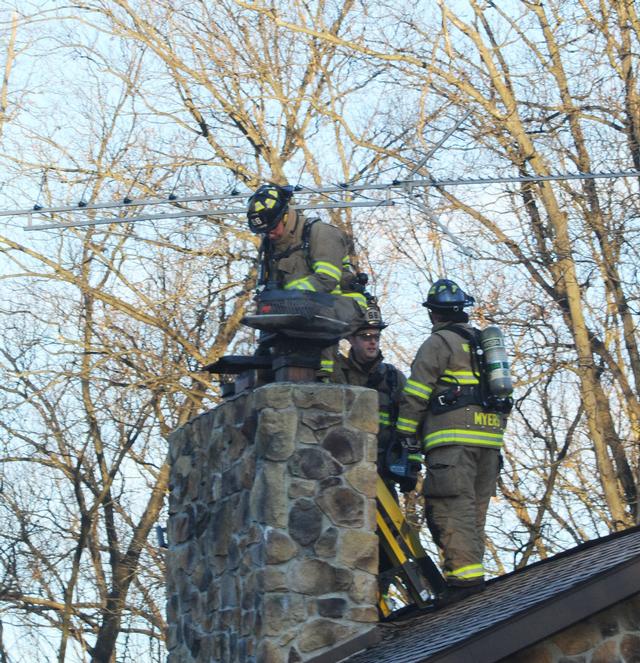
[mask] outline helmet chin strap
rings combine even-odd
[[[292,232],[294,231],[299,217],[295,210],[288,206],[283,218],[284,222],[285,229],[285,233]]]

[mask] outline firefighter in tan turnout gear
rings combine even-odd
[[[434,331],[417,352],[400,404],[397,426],[398,434],[405,436],[405,444],[415,450],[415,445],[420,445],[425,455],[426,473],[423,490],[427,523],[432,536],[442,553],[447,590],[441,595],[439,602],[444,605],[484,589],[484,569],[483,564],[486,514],[491,495],[495,494],[507,417],[512,405],[510,395],[503,390],[498,397],[490,392],[488,368],[483,356],[481,333],[469,324],[469,315],[463,310],[476,302],[453,281],[442,279],[433,284],[423,305],[428,309]],[[504,362],[500,369],[508,371],[508,365]],[[507,386],[510,394],[510,377]]]
[[[385,362],[380,348],[381,332],[388,326],[384,323],[376,299],[371,296],[362,324],[355,333],[346,338],[351,346],[348,355],[338,354],[331,382],[367,387],[378,391],[379,409],[378,457],[378,471],[384,478],[393,480],[387,482],[390,486],[398,480],[403,491],[402,479],[388,477],[386,473],[386,456],[392,440],[392,431],[396,421],[398,404],[406,379],[402,372],[391,364]],[[414,481],[408,490],[415,486]]]
[[[255,233],[263,236],[260,252],[260,272],[259,284],[269,289],[297,290],[335,295],[335,314],[337,319],[350,323],[349,333],[353,333],[361,323],[367,301],[351,269],[350,258],[350,242],[343,231],[318,219],[306,220],[303,215],[290,207],[295,187],[264,184],[259,187],[249,200],[247,215],[249,227]],[[330,375],[333,368],[335,350],[324,351],[321,362],[321,371],[326,375]]]

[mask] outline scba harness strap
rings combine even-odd
[[[430,411],[434,414],[440,414],[470,405],[478,405],[487,411],[508,414],[514,405],[512,397],[499,398],[491,394],[488,381],[487,368],[484,353],[480,343],[480,330],[474,328],[470,331],[462,326],[453,324],[435,333],[442,337],[441,331],[452,331],[468,341],[472,372],[478,380],[478,385],[463,385],[457,384],[441,394],[431,398],[429,403]]]
[[[272,259],[277,261],[287,257],[298,251],[302,250],[304,254],[305,260],[309,268],[312,269],[312,263],[310,253],[310,237],[312,226],[321,219],[318,218],[305,220],[302,234],[301,243],[293,246],[280,253],[272,255]]]
[[[258,260],[260,267],[260,272],[258,282],[258,286],[271,284],[271,287],[281,287],[281,283],[277,283],[278,279],[277,274],[271,274],[272,263],[288,257],[294,253],[302,249],[306,263],[310,271],[313,271],[313,267],[310,252],[310,237],[312,226],[321,219],[314,218],[305,220],[302,235],[301,242],[279,253],[272,253],[272,244],[267,236],[264,237],[259,250]]]

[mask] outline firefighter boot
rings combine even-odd
[[[482,582],[470,582],[463,585],[447,585],[443,592],[436,597],[435,604],[436,608],[442,608],[457,602],[469,596],[482,592],[485,588],[485,584],[483,580]]]

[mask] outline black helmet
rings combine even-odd
[[[440,279],[433,284],[429,290],[427,299],[422,305],[435,311],[452,312],[461,312],[466,307],[475,305],[475,300],[472,296],[468,295],[453,281],[446,279]]]
[[[375,297],[371,297],[368,301],[367,308],[364,313],[364,322],[359,326],[358,331],[361,331],[372,328],[381,330],[386,328],[388,325],[384,323],[379,306]]]
[[[276,227],[287,211],[289,202],[293,194],[293,187],[289,186],[280,186],[273,184],[262,184],[249,199],[247,213],[248,224],[252,232],[257,233],[267,233]]]

